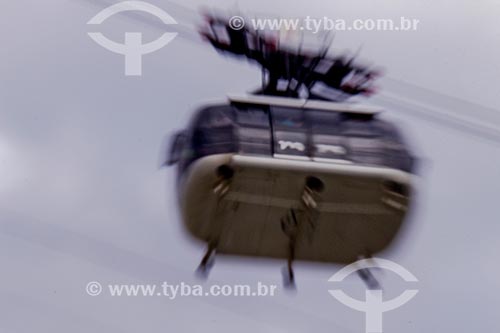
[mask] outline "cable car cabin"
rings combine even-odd
[[[288,258],[291,273],[291,261],[295,259],[321,262],[350,263],[362,256],[374,254],[388,246],[396,235],[404,220],[411,197],[413,159],[395,126],[377,118],[378,109],[359,105],[266,96],[246,95],[230,97],[230,104],[213,105],[199,110],[188,128],[174,136],[168,164],[178,163],[178,187],[182,219],[190,234],[208,244],[208,250],[202,262],[203,268],[214,252],[233,255]]]

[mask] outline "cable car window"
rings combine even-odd
[[[266,109],[260,108],[253,106],[238,106],[236,110],[236,120],[238,124],[247,126],[269,127],[269,118],[268,113]]]
[[[307,124],[305,120],[303,110],[301,109],[281,107],[272,107],[271,109],[273,122],[274,148],[275,155],[291,155],[305,157],[310,156],[308,138],[308,131]]]
[[[196,126],[202,128],[220,127],[231,126],[233,122],[231,118],[232,114],[231,115],[232,109],[227,106],[215,106],[202,110],[199,117],[196,121]]]
[[[338,126],[340,121],[340,117],[338,113],[326,111],[310,110],[304,110],[305,114],[311,127],[312,133],[315,134],[328,134],[333,133],[338,131]]]
[[[273,122],[273,126],[275,130],[286,130],[284,131],[301,129],[306,130],[306,125],[302,109],[289,108],[281,107],[272,107],[271,109]]]
[[[368,137],[372,138],[377,137],[381,135],[380,130],[373,126],[372,121],[358,120],[349,120],[345,121],[342,121],[341,129],[342,135],[348,136],[359,137]]]
[[[270,155],[272,151],[271,144],[272,140],[270,129],[268,106],[258,106],[246,104],[238,104],[233,106],[235,113],[235,118],[238,125],[236,131],[238,140],[239,152],[243,154],[262,155]]]

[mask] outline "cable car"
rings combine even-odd
[[[236,255],[288,258],[290,262],[294,259],[342,263],[354,262],[361,255],[374,254],[386,248],[396,235],[405,217],[410,201],[414,161],[396,127],[390,123],[377,118],[378,109],[349,104],[319,101],[303,101],[284,97],[248,96],[229,96],[230,103],[204,107],[197,112],[188,128],[176,135],[170,153],[169,164],[178,163],[178,186],[180,207],[184,224],[192,235],[208,244],[208,251],[200,266],[204,270],[213,252]],[[293,282],[293,270],[288,276]]]
[[[283,51],[269,45],[267,40],[249,43],[249,38],[258,38],[249,31],[233,31],[225,42],[212,35],[207,37],[217,49],[257,60],[267,70],[266,83],[261,90],[253,94],[228,96],[228,102],[203,107],[196,112],[188,127],[175,135],[170,148],[167,164],[177,164],[179,204],[183,222],[190,234],[207,244],[207,250],[199,266],[200,273],[207,274],[215,253],[242,256],[282,258],[287,260],[286,281],[293,286],[294,276],[292,264],[294,260],[337,263],[351,263],[363,256],[368,257],[384,249],[393,241],[405,219],[411,201],[415,161],[396,125],[377,117],[382,109],[336,99],[326,99],[314,89],[318,82],[344,95],[352,95],[367,91],[366,82],[372,79],[372,73],[347,62],[341,67],[338,59],[328,59],[325,53],[312,57]],[[366,79],[353,85],[353,74],[348,80],[338,80],[339,70],[346,76],[351,72]],[[223,20],[210,20],[211,25],[222,25]],[[307,98],[301,98],[301,88],[309,93]],[[318,72],[318,66],[331,67]],[[288,66],[282,66],[285,58]]]

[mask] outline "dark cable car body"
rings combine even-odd
[[[414,161],[395,126],[376,117],[378,110],[349,104],[326,102],[304,103],[299,100],[275,97],[249,96],[232,99],[230,104],[212,105],[198,111],[187,129],[177,134],[170,156],[170,163],[178,163],[178,192],[183,222],[192,235],[212,246],[217,253],[236,255],[288,258],[290,254],[290,232],[294,233],[294,259],[326,262],[349,263],[364,255],[377,253],[387,247],[396,235],[404,219],[409,203],[412,184],[412,173]],[[307,207],[306,196],[312,197],[313,205]],[[318,182],[311,192],[311,180]]]
[[[168,164],[178,163],[178,195],[183,222],[191,235],[208,244],[208,249],[200,265],[201,273],[207,272],[214,253],[244,256],[288,258],[288,282],[293,283],[292,263],[295,259],[320,262],[351,263],[363,256],[368,257],[386,248],[396,236],[404,220],[411,199],[414,161],[396,126],[377,117],[381,109],[352,103],[339,102],[350,96],[371,91],[369,84],[375,74],[367,69],[354,66],[351,60],[327,58],[325,51],[313,56],[282,51],[272,43],[250,31],[229,31],[226,21],[211,19],[210,24],[212,33],[204,35],[218,50],[258,61],[267,72],[262,90],[250,95],[231,96],[228,103],[203,107],[194,116],[187,129],[176,134],[171,147]],[[225,40],[221,42],[216,29],[228,32]],[[336,92],[335,98],[328,98],[328,90]],[[301,98],[301,92],[307,91],[307,98]]]

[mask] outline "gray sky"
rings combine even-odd
[[[123,57],[102,49],[87,36],[87,21],[101,9],[82,0],[48,0],[23,2],[12,1],[0,3],[0,262],[0,327],[2,332],[190,332],[199,330],[253,332],[364,332],[364,315],[342,305],[328,294],[328,278],[340,267],[331,265],[298,264],[297,273],[298,294],[259,298],[187,298],[87,296],[85,289],[86,282],[119,283],[200,283],[192,275],[203,251],[202,245],[191,241],[183,229],[176,209],[173,169],[158,170],[158,157],[166,134],[185,125],[193,110],[207,100],[222,99],[227,92],[243,92],[259,83],[258,69],[219,56],[207,45],[191,43],[179,38],[161,50],[144,57],[143,76],[132,78],[123,76]],[[393,251],[380,255],[402,264],[418,277],[420,293],[408,304],[384,315],[384,332],[492,332],[500,330],[498,319],[500,281],[497,255],[500,251],[498,215],[500,148],[496,145],[409,115],[403,106],[387,105],[386,117],[399,122],[422,161],[418,201],[407,226]],[[220,1],[197,3],[249,13],[270,13],[284,17],[304,16],[342,18],[396,18],[402,16],[421,19],[419,31],[404,33],[386,32],[338,33],[334,49],[356,49],[363,44],[361,57],[383,66],[388,76],[499,110],[500,49],[498,45],[500,4],[492,0],[475,2],[455,1],[319,1]],[[236,284],[261,282],[281,285],[281,261],[223,260],[218,260],[208,283]],[[430,94],[400,85],[390,80],[381,80],[382,89],[441,109],[481,117],[486,109],[437,94]],[[124,31],[140,31],[152,40],[158,37],[158,30],[118,16],[101,26],[106,35],[120,42]],[[405,287],[389,274],[379,276],[389,295],[398,295]],[[345,291],[359,297],[364,286],[354,277],[345,282]],[[152,1],[175,17],[183,12],[158,0]],[[183,1],[187,7],[199,8],[195,1]]]

